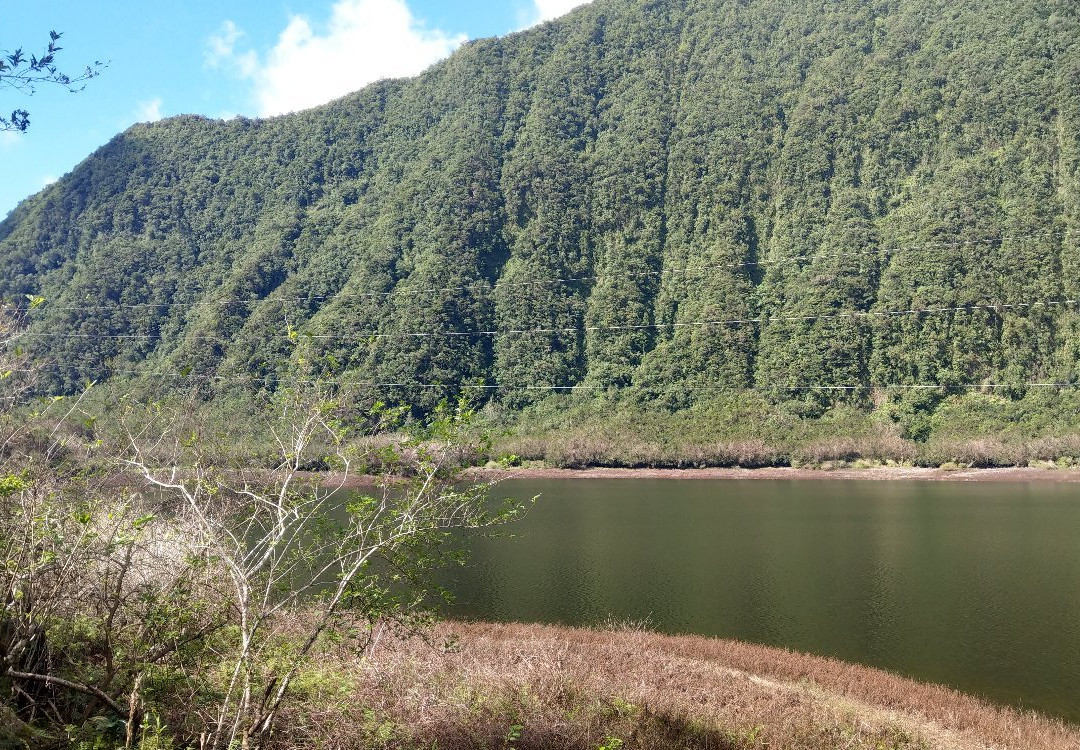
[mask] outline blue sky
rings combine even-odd
[[[166,2],[141,0],[103,1],[10,2],[0,27],[0,50],[37,52],[47,44],[50,29],[64,33],[57,65],[70,75],[96,60],[108,61],[108,68],[81,93],[71,94],[57,88],[40,87],[32,98],[0,85],[0,109],[6,114],[19,107],[30,111],[31,125],[27,134],[0,133],[0,218],[22,200],[72,169],[91,152],[134,123],[187,113],[218,117],[271,115],[317,105],[383,77],[415,74],[449,53],[467,39],[504,34],[562,14],[586,0],[235,0]]]

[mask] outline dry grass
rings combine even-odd
[[[892,425],[881,425],[871,433],[858,436],[840,436],[815,440],[793,450],[793,463],[801,465],[818,465],[830,462],[852,463],[860,460],[876,462],[891,461],[906,463],[916,460],[918,456],[918,446],[911,441],[903,438],[896,427]]]
[[[697,637],[666,637],[635,628],[599,631],[540,626],[447,623],[434,631],[435,643],[460,633],[460,647],[448,652],[416,640],[383,639],[373,656],[361,663],[343,650],[328,655],[307,678],[305,702],[283,722],[288,731],[278,737],[283,747],[360,748],[402,748],[552,750],[711,748],[716,750],[752,748],[905,750],[909,748],[1072,750],[1080,746],[1080,732],[1034,714],[994,707],[946,688],[919,684],[872,669],[764,647]]]
[[[669,444],[662,441],[654,441],[632,434],[606,435],[599,429],[554,433],[543,436],[528,435],[503,438],[498,445],[498,453],[513,454],[527,461],[543,460],[553,466],[563,468],[583,468],[601,466],[636,468],[761,467],[788,464],[787,455],[762,439],[726,440]]]
[[[848,434],[844,425],[827,434],[771,434],[770,438],[752,435],[719,437],[697,426],[686,434],[672,428],[656,429],[634,425],[589,423],[546,432],[502,436],[496,443],[496,453],[517,455],[525,461],[543,461],[551,466],[561,468],[615,467],[624,468],[707,468],[844,465],[859,461],[878,463],[889,461],[907,463],[916,461],[920,454],[919,445],[902,437],[896,425],[880,423],[859,426],[857,434]]]
[[[1080,454],[1080,435],[1068,434],[1030,438],[1025,436],[1005,433],[1000,436],[971,438],[934,437],[923,447],[918,462],[930,466],[951,463],[978,468],[1021,467],[1042,462],[1052,462],[1064,467],[1075,465]]]
[[[500,453],[512,453],[527,461],[543,461],[551,467],[576,469],[598,467],[635,468],[751,468],[788,466],[833,468],[860,464],[879,465],[886,462],[932,467],[948,464],[978,468],[1025,467],[1033,464],[1052,463],[1065,467],[1080,464],[1080,435],[1068,434],[1032,438],[1009,434],[991,437],[936,436],[923,445],[903,438],[895,426],[883,425],[857,435],[820,436],[799,440],[769,442],[758,438],[692,441],[648,438],[625,432],[614,431],[610,434],[599,428],[588,427],[556,433],[502,437],[497,446]]]

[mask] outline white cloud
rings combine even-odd
[[[42,189],[46,188],[57,182],[59,178],[50,175],[42,178],[41,183]]]
[[[563,15],[575,8],[585,4],[591,0],[534,0],[537,22],[547,21]]]
[[[142,122],[154,122],[162,118],[162,112],[161,110],[163,102],[159,96],[155,98],[147,101],[139,102],[136,117],[137,121]]]
[[[258,115],[270,116],[317,106],[381,79],[414,75],[448,55],[467,39],[463,36],[426,28],[414,17],[405,0],[336,0],[329,21],[319,25],[306,16],[293,16],[270,51],[262,58],[252,51],[238,52],[235,46],[244,33],[231,22],[226,22],[208,42],[207,64],[213,67],[230,66],[253,83]]]
[[[236,53],[236,44],[245,35],[232,20],[226,20],[221,26],[218,32],[208,39],[204,60],[207,67],[212,68],[218,68],[226,65],[235,66],[237,71],[241,76],[249,77],[255,74],[258,66],[258,57],[252,50],[242,53]]]
[[[22,135],[16,131],[0,131],[0,148],[8,148],[13,147],[21,141]]]
[[[244,34],[232,20],[227,20],[222,23],[218,33],[211,36],[207,42],[207,47],[204,58],[207,67],[218,67],[235,54],[235,44]]]

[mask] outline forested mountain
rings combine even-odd
[[[558,21],[503,38],[475,41],[415,79],[382,82],[317,109],[269,120],[176,118],[126,131],[0,223],[0,296],[43,295],[29,341],[52,362],[48,390],[73,391],[86,380],[143,371],[164,382],[211,375],[210,390],[241,382],[269,388],[293,374],[293,333],[309,336],[325,373],[379,384],[381,398],[425,405],[467,383],[515,408],[550,394],[548,387],[618,388],[640,400],[677,407],[725,390],[758,388],[778,400],[869,402],[893,385],[1011,385],[1003,394],[1019,398],[1026,383],[1080,381],[1080,146],[1080,6],[1073,0],[598,0]]]

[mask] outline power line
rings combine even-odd
[[[519,335],[595,333],[603,332],[697,328],[791,322],[811,322],[848,319],[884,319],[918,315],[927,315],[989,311],[1024,310],[1067,306],[1080,304],[1078,299],[1060,299],[1020,303],[994,303],[878,311],[850,311],[812,315],[767,316],[683,322],[600,326],[558,327],[523,329],[457,331],[452,330],[384,333],[377,331],[362,332],[347,336],[339,334],[301,334],[304,338],[323,341],[359,342],[364,340],[396,338],[474,338]],[[110,334],[34,331],[23,332],[23,337],[104,340],[161,340],[166,334]],[[180,341],[220,341],[224,335],[177,336]],[[275,334],[262,337],[266,339],[291,339],[291,334]]]
[[[331,334],[312,334],[307,337],[318,340],[353,340],[399,338],[432,338],[495,337],[508,335],[597,333],[618,331],[746,325],[780,322],[810,322],[826,320],[887,318],[914,315],[927,315],[1045,308],[1079,304],[1080,300],[1062,299],[1022,303],[1001,303],[934,307],[879,311],[848,311],[815,315],[769,316],[669,323],[465,331],[428,331],[383,333],[372,331],[346,336]],[[952,387],[973,389],[1036,388],[1076,388],[1072,383],[1039,382],[1035,383],[1002,383],[947,386],[939,384],[886,384],[782,386],[735,388],[728,386],[673,386],[670,391],[725,390],[856,391],[871,389],[944,389]],[[476,390],[599,391],[610,390],[611,386],[585,385],[564,386],[552,385],[513,385],[413,383],[354,383],[357,387]],[[165,338],[165,334],[113,334],[29,331],[23,334],[28,337],[51,338],[135,340],[153,340]],[[182,378],[193,380],[251,382],[265,380],[257,377],[156,373],[139,370],[101,370],[108,375],[126,374],[145,377]],[[1069,234],[1071,230],[959,243],[932,243],[895,249],[899,251],[931,247],[954,247],[996,243],[1008,240]],[[219,341],[220,336],[198,335],[178,338],[183,341],[200,340]],[[829,256],[816,255],[776,259],[775,263]],[[648,273],[671,273],[713,269],[720,267],[704,267],[697,269],[690,268]],[[107,309],[86,307],[53,308],[56,309]],[[325,381],[297,381],[298,385]],[[865,253],[836,254],[836,256],[860,255]],[[518,286],[549,282],[524,282]],[[286,333],[268,338],[285,338]],[[155,307],[149,304],[128,307]],[[349,381],[329,381],[344,385]]]
[[[735,386],[719,384],[707,385],[670,385],[659,389],[639,384],[621,385],[584,384],[572,385],[525,384],[443,383],[430,383],[419,381],[384,382],[358,380],[342,377],[311,379],[295,379],[270,376],[274,386],[312,386],[319,385],[387,390],[392,389],[442,390],[451,391],[509,391],[598,392],[621,391],[637,389],[647,393],[716,392],[830,391],[845,392],[892,390],[990,390],[1035,388],[1060,389],[1080,388],[1080,383],[1048,381],[1005,383],[932,384],[883,384],[827,385],[823,384],[801,385]],[[127,369],[95,368],[103,377],[119,375],[190,381],[235,383],[260,383],[266,381],[266,376],[236,374],[222,375],[203,373],[168,372]],[[31,374],[39,371],[27,368],[8,371],[15,373]]]
[[[467,292],[474,289],[489,289],[493,291],[501,289],[600,281],[606,276],[595,274],[567,278],[541,279],[519,282],[500,281],[490,286],[480,280],[464,286],[423,288],[414,290],[397,287],[388,291],[351,292],[344,290],[328,295],[312,295],[300,297],[259,297],[223,299],[191,302],[133,303],[117,303],[106,305],[50,305],[47,301],[37,308],[24,307],[10,308],[16,312],[29,312],[34,309],[44,309],[64,311],[104,311],[122,309],[160,309],[240,306],[261,303],[274,304],[327,302],[346,297],[386,298],[393,296],[418,296],[429,294],[452,292]],[[936,242],[896,247],[880,246],[874,249],[843,253],[814,253],[738,263],[697,266],[625,273],[622,278],[638,278],[701,274],[716,271],[769,266],[812,260],[884,255],[933,248],[953,248],[1000,244],[1018,240],[1068,236],[1080,230],[1060,230],[1022,235],[1005,235],[989,239],[958,242]]]

